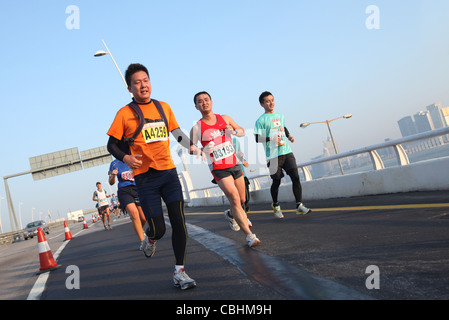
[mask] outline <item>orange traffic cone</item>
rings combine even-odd
[[[92,215],[92,222],[95,223],[96,221],[95,217],[96,216]]]
[[[55,261],[52,254],[43,232],[41,228],[38,228],[38,247],[39,251],[40,267],[40,271],[36,274],[38,274],[49,271],[55,270],[61,267],[61,265],[58,265]]]
[[[88,229],[87,223],[84,217],[83,216],[84,226],[83,224],[83,229]]]
[[[64,221],[65,237],[65,241],[68,240],[69,240],[73,238],[69,229],[68,225],[66,221]]]

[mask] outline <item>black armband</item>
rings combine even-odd
[[[123,159],[126,155],[120,148],[119,146],[120,140],[117,139],[111,136],[110,136],[107,144],[107,148],[108,152],[112,155],[117,159],[123,162]]]
[[[255,133],[255,138],[257,143],[267,142],[271,140],[270,139],[269,137],[264,137],[260,135],[256,134]]]

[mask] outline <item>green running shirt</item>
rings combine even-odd
[[[255,123],[255,129],[254,134],[259,135],[266,138],[269,137],[270,141],[266,142],[262,142],[265,150],[267,160],[275,158],[279,156],[287,154],[292,152],[287,138],[285,134],[285,129],[284,115],[279,113],[275,113],[271,114],[264,113]],[[277,136],[279,136],[283,139],[281,145],[276,144],[276,140]]]

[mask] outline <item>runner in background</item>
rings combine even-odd
[[[105,230],[112,230],[110,223],[111,222],[109,208],[109,203],[108,198],[111,196],[107,194],[106,190],[103,190],[100,182],[96,183],[97,190],[94,191],[93,196],[93,201],[97,201],[98,205],[98,210],[102,219],[104,226]],[[106,226],[106,219],[108,222],[108,226]]]
[[[265,113],[259,117],[255,124],[255,133],[256,142],[263,144],[266,154],[267,164],[272,182],[270,190],[272,198],[272,208],[276,217],[280,219],[284,218],[278,199],[279,187],[281,183],[281,179],[284,177],[283,170],[290,176],[292,183],[292,189],[296,202],[296,213],[300,215],[308,213],[312,211],[302,203],[302,189],[295,157],[287,141],[294,143],[295,139],[290,134],[285,125],[284,115],[274,111],[275,105],[274,97],[271,93],[266,91],[261,94],[259,98],[259,102]]]
[[[111,203],[112,209],[111,211],[117,215],[118,218],[120,214],[118,206],[118,199],[117,197],[113,192],[110,199]]]
[[[144,241],[145,237],[144,236],[143,228],[146,222],[146,220],[140,204],[134,179],[133,172],[126,164],[119,160],[115,160],[111,162],[109,170],[109,184],[114,186],[117,176],[118,184],[118,200],[120,204],[128,213],[131,219],[134,231],[136,232],[140,242],[139,250],[143,250]]]

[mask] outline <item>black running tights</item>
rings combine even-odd
[[[288,170],[287,173],[290,177],[292,182],[292,188],[295,199],[297,203],[302,202],[302,187],[300,181],[300,180],[297,168],[292,170]],[[273,202],[273,203],[277,203],[278,201],[278,196],[279,188],[281,183],[281,179],[274,178],[273,180],[272,178],[272,184],[270,190]]]
[[[185,224],[184,211],[184,201],[176,201],[171,203],[167,204],[168,215],[172,229],[172,245],[176,261],[176,265],[185,265],[185,260],[187,241],[187,232]],[[157,217],[153,217],[148,220],[149,227],[146,232],[149,239],[153,241],[161,239],[165,235],[166,229],[165,220],[163,215]]]

